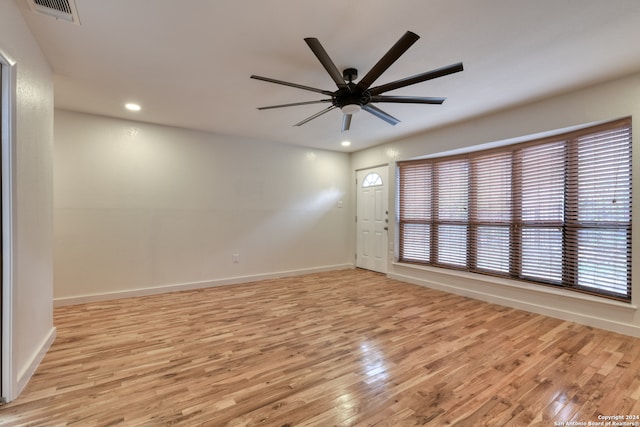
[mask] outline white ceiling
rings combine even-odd
[[[639,71],[640,67],[640,0],[332,0],[313,1],[291,0],[75,0],[81,26],[32,13],[25,0],[16,0],[55,73],[55,105],[59,108],[324,149],[354,151],[465,119]],[[465,71],[387,93],[391,95],[447,96],[444,105],[375,104],[402,121],[394,127],[364,111],[354,115],[350,131],[341,134],[341,112],[336,109],[302,126],[292,125],[326,107],[327,103],[260,111],[255,107],[325,98],[317,93],[250,79],[255,74],[333,91],[337,87],[304,41],[304,37],[317,37],[338,68],[356,67],[362,77],[408,29],[422,37],[376,81],[377,85],[461,61]],[[142,112],[130,113],[122,105],[130,100],[142,104]],[[344,138],[353,142],[347,150],[339,145]]]

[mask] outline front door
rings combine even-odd
[[[387,274],[388,233],[388,188],[387,184],[388,166],[381,166],[374,168],[357,171],[357,178],[356,182],[357,188],[357,215],[356,219],[357,241],[356,266],[362,268]]]

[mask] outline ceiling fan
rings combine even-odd
[[[383,95],[383,93],[464,70],[461,62],[374,87],[370,87],[392,64],[418,40],[419,36],[408,30],[357,84],[353,82],[359,76],[356,68],[346,68],[341,74],[317,38],[305,38],[304,40],[337,85],[338,89],[334,91],[320,89],[303,85],[255,75],[250,75],[250,78],[320,93],[329,97],[325,99],[261,107],[257,110],[261,110],[321,103],[330,103],[330,106],[311,116],[295,124],[295,126],[300,126],[336,108],[340,108],[343,112],[342,131],[350,130],[352,115],[363,109],[393,126],[401,121],[372,104],[377,103],[442,104],[446,98],[434,97],[402,96]]]

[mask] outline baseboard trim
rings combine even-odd
[[[491,293],[485,293],[468,288],[464,288],[409,275],[397,273],[389,273],[388,277],[396,280],[450,293],[504,306],[556,318],[563,320],[570,321],[597,328],[635,337],[640,337],[640,326],[620,322],[573,311],[559,309],[552,307],[537,304],[518,299],[509,298]],[[633,306],[628,308],[632,310],[636,307]]]
[[[19,396],[35,372],[37,368],[43,359],[56,338],[56,328],[53,326],[49,333],[40,346],[40,348],[35,352],[27,366],[23,368],[21,372],[18,373],[16,386],[12,390],[12,396],[7,396],[7,400],[10,401]]]
[[[218,279],[207,281],[152,287],[105,293],[76,296],[70,297],[54,298],[54,307],[59,307],[94,302],[98,302],[119,299],[151,295],[172,292],[190,290],[245,283],[256,281],[273,279],[317,273],[336,270],[343,270],[355,268],[353,264],[338,264],[336,265],[324,266],[304,269],[283,271],[270,273],[234,277]]]

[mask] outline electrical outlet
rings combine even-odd
[[[232,262],[235,263],[239,263],[240,261],[240,255],[236,253],[232,255]]]

